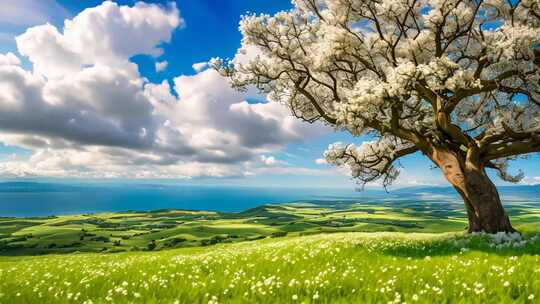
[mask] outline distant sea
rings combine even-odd
[[[453,189],[448,187],[420,187],[399,189],[389,192],[374,190],[356,191],[353,185],[349,188],[337,189],[281,188],[217,186],[141,184],[103,184],[83,183],[79,184],[28,182],[0,182],[0,217],[26,217],[135,210],[177,209],[200,210],[209,210],[227,212],[235,212],[270,203],[283,203],[296,201],[339,200],[374,201],[410,200],[432,202],[460,202]],[[500,187],[505,203],[524,203],[540,205],[540,186],[518,186],[516,187]]]

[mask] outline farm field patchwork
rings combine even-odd
[[[192,247],[243,241],[251,241],[269,237],[293,236],[320,233],[397,231],[408,232],[438,232],[463,231],[466,225],[464,210],[460,203],[422,202],[407,201],[382,203],[378,202],[334,201],[308,201],[283,204],[264,205],[238,213],[227,213],[207,211],[173,210],[159,210],[147,212],[135,211],[125,212],[26,218],[0,218],[0,255],[33,255],[51,253],[88,252],[149,251],[183,247]],[[540,209],[533,204],[516,204],[508,204],[508,210],[513,221],[521,230],[536,229],[540,218]]]

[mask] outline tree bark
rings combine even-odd
[[[446,178],[454,187],[463,198],[468,217],[468,233],[484,231],[488,233],[507,232],[515,232],[503,207],[496,187],[485,172],[485,168],[475,158],[474,151],[468,151],[467,156],[442,148],[434,149],[430,156],[432,160],[442,171]]]
[[[482,231],[482,226],[473,206],[466,196],[459,188],[455,187],[454,187],[456,190],[460,195],[464,201],[465,207],[467,213],[468,221],[468,225],[467,229],[469,233]]]

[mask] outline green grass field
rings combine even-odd
[[[508,209],[517,228],[524,233],[524,239],[501,243],[488,236],[466,236],[463,210],[458,205],[402,203],[385,204],[320,202],[302,202],[293,204],[264,206],[234,214],[167,210],[151,212],[134,212],[40,218],[5,218],[0,221],[2,249],[0,260],[0,303],[538,303],[540,295],[540,210],[528,205],[510,205]]]

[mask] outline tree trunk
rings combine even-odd
[[[495,185],[492,182],[479,162],[474,159],[474,151],[469,151],[466,157],[446,149],[436,149],[431,156],[432,160],[438,165],[447,179],[454,187],[463,198],[469,220],[468,233],[484,231],[488,233],[505,232],[515,232],[516,230],[512,227],[509,219],[501,203],[500,197]]]

